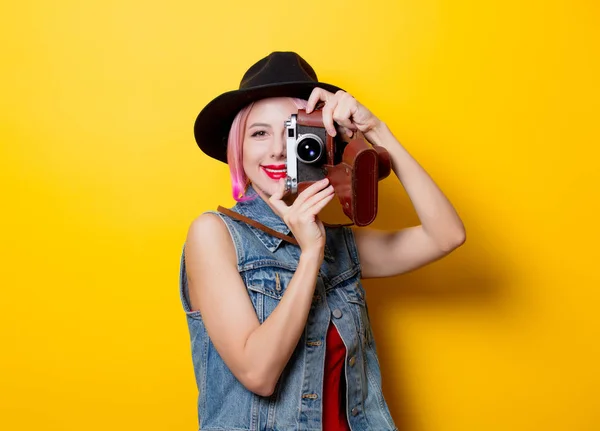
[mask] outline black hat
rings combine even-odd
[[[195,122],[194,133],[196,141],[201,150],[209,156],[223,162],[227,163],[227,139],[232,122],[239,111],[250,103],[257,100],[270,97],[295,97],[307,100],[315,87],[320,87],[334,93],[341,89],[336,86],[319,82],[315,71],[304,59],[294,52],[273,52],[250,67],[243,77],[238,90],[226,92],[215,98],[202,109]]]

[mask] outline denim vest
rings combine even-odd
[[[360,267],[352,230],[345,228],[326,228],[325,258],[319,272],[311,307],[304,331],[271,396],[262,397],[246,389],[229,370],[209,338],[199,311],[191,311],[190,306],[184,256],[182,251],[180,277],[180,295],[187,318],[195,376],[198,389],[198,417],[200,430],[305,431],[322,431],[322,393],[327,329],[332,319],[346,347],[345,367],[347,420],[352,431],[397,431],[382,392],[380,368],[363,289],[360,279]],[[300,248],[223,214],[210,211],[223,219],[232,238],[237,255],[237,267],[261,324],[271,314],[283,296],[296,270],[300,255]],[[255,220],[283,234],[289,234],[290,230],[250,186],[246,195],[257,197],[253,200],[236,204],[232,210]]]

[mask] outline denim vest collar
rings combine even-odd
[[[285,223],[258,194],[250,184],[245,194],[250,200],[239,202],[232,208],[232,210],[252,219],[284,235],[290,235],[291,231]],[[283,240],[270,235],[258,228],[250,226],[251,230],[265,246],[270,252],[275,252]],[[326,261],[333,262],[335,259],[328,246],[325,244],[324,256]]]
[[[231,209],[262,224],[282,234],[286,235],[290,235],[290,229],[285,223],[258,194],[250,184],[245,194],[250,200],[243,202],[239,202]],[[273,253],[277,249],[283,240],[270,235],[260,229],[250,226],[251,230],[268,249]]]

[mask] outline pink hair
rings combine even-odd
[[[243,168],[243,142],[247,119],[255,102],[253,102],[240,110],[233,121],[228,138],[227,159],[230,171],[233,198],[238,202],[242,202],[253,199],[245,196],[244,197],[249,181]],[[307,104],[306,100],[295,98],[289,98],[295,105],[297,109],[305,109]]]

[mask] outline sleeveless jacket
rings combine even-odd
[[[326,335],[330,320],[334,323],[346,347],[345,369],[347,413],[348,421],[352,431],[397,431],[382,392],[380,369],[363,287],[360,280],[360,267],[356,246],[351,228],[326,228],[325,257],[319,272],[312,303],[304,331],[271,396],[262,397],[246,389],[229,370],[209,338],[200,311],[191,311],[184,255],[182,250],[180,273],[180,296],[186,314],[191,343],[192,358],[198,391],[198,410],[199,430],[316,431],[322,429],[322,398]],[[229,230],[237,255],[237,267],[260,322],[264,322],[281,300],[296,270],[300,255],[300,248],[221,213],[213,212],[221,217]],[[250,186],[246,195],[256,197],[252,200],[235,204],[233,210],[287,236],[291,231]]]

